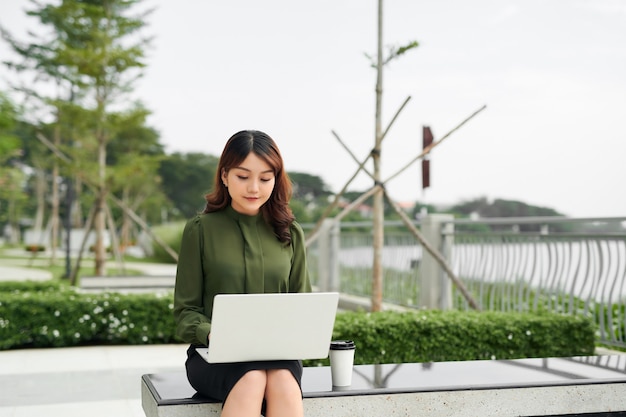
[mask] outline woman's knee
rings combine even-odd
[[[252,370],[245,373],[240,379],[238,383],[240,382],[244,385],[251,387],[257,387],[261,389],[264,389],[267,383],[267,375],[266,371],[262,370]]]
[[[270,396],[273,394],[281,395],[282,396],[292,394],[300,397],[301,395],[300,387],[292,373],[286,369],[275,369],[267,371],[266,396]]]
[[[236,396],[240,396],[248,397],[246,396],[263,397],[266,388],[267,380],[266,372],[262,370],[253,370],[245,373],[234,386],[231,391],[229,397]]]
[[[260,414],[267,381],[266,372],[261,370],[255,370],[246,372],[235,384],[225,400],[221,415],[227,416],[250,415],[258,415]]]

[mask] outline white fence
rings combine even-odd
[[[480,306],[485,310],[522,311],[545,310],[569,314],[582,314],[593,318],[597,324],[600,341],[609,345],[626,347],[626,218],[607,218],[577,219],[544,217],[470,220],[453,220],[442,223],[439,250]],[[372,267],[371,226],[363,222],[337,224],[331,236],[320,240],[309,248],[313,281],[324,287],[328,284],[345,293],[369,297],[371,293]],[[453,287],[442,270],[426,272],[424,265],[427,255],[414,237],[397,222],[388,222],[385,231],[385,246],[381,256],[384,269],[383,295],[384,301],[417,308],[424,307],[423,294],[425,284],[442,286],[441,293],[449,292],[453,308],[469,309],[467,301]],[[451,307],[442,301],[440,308]]]

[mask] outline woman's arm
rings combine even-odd
[[[205,313],[203,302],[204,292],[204,279],[202,265],[202,235],[199,215],[186,223],[183,233],[177,269],[174,298],[174,313],[176,325],[176,335],[185,342],[190,343],[207,345],[211,326],[210,321]]]
[[[293,222],[291,229],[291,236],[292,240],[291,244],[293,249],[293,255],[289,281],[289,292],[312,292],[309,276],[306,253],[305,238],[304,233],[300,225],[296,222]]]

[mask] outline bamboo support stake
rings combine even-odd
[[[313,243],[319,234],[319,230],[323,222],[330,214],[333,209],[337,206],[342,195],[346,192],[347,188],[354,179],[358,174],[360,172],[361,168],[369,158],[369,154],[368,157],[361,163],[359,167],[352,176],[346,183],[339,193],[336,194],[332,203],[326,207],[317,223],[314,228],[309,234],[304,245],[308,246]]]
[[[36,132],[36,137],[58,157],[58,158],[67,163],[71,163],[71,159],[64,154],[51,142],[42,134],[38,132],[37,134]]]
[[[142,227],[142,229],[152,237],[158,245],[159,244],[177,263],[178,259],[178,254],[168,245],[161,239],[150,230],[150,228],[137,214],[118,198],[111,194],[109,194],[109,198],[111,199],[127,214],[138,224]]]
[[[423,248],[427,250],[437,261],[462,294],[470,306],[474,309],[481,311],[480,307],[471,295],[463,283],[456,275],[449,266],[444,257],[434,248],[430,244],[413,224],[406,214],[391,198],[385,190],[385,195],[389,203],[400,217],[405,225],[421,244]]]
[[[328,217],[330,213],[337,205],[341,197],[347,190],[347,188],[356,177],[360,171],[365,169],[364,166],[372,155],[371,151],[361,163],[352,153],[339,137],[337,133],[333,130],[330,132],[338,139],[340,143],[351,155],[358,165],[357,170],[345,184],[341,191],[335,195],[333,202],[328,206],[327,206],[314,228],[309,235],[317,237],[319,229],[324,220]],[[383,140],[399,115],[412,97],[408,96],[399,108],[383,133],[381,140]],[[306,242],[307,247],[314,241],[314,238],[309,237]],[[373,176],[366,170],[369,176],[373,178]]]
[[[391,198],[385,190],[385,196],[393,208],[398,213],[405,224],[422,245],[437,261],[442,267],[453,282],[461,292],[472,308],[476,309],[480,309],[475,301],[471,296],[460,279],[459,280],[448,265],[444,257],[434,248],[428,242],[412,223],[406,214]],[[364,194],[352,204],[343,211],[350,210],[363,201],[373,193],[376,187],[374,187],[371,191]],[[373,178],[372,174],[364,169],[364,170],[369,176]],[[346,148],[352,157],[355,158],[353,154]],[[337,136],[338,141],[339,139],[343,146],[343,143]]]
[[[383,141],[388,132],[399,115],[401,111],[402,111],[407,104],[411,98],[411,96],[408,96],[400,107],[396,112],[394,116],[383,133],[382,136]]]
[[[341,139],[338,134],[334,131],[332,131],[332,133],[340,144],[348,153],[352,158],[358,165],[358,169],[357,173],[362,170],[371,178],[374,179],[374,175],[368,170],[365,168],[365,164],[369,158],[370,154],[363,162],[359,162],[359,160],[349,148]]]
[[[361,204],[368,198],[381,188],[379,185],[373,187],[351,203],[342,210],[339,214],[334,217],[335,221],[339,222],[344,217],[357,206]],[[308,246],[319,237],[319,227],[312,232],[309,235],[306,240],[306,246]]]
[[[335,216],[336,221],[340,221],[356,207],[364,202],[368,198],[376,192],[382,188],[381,185],[376,185],[372,187],[372,188],[365,192],[342,210],[342,212]]]

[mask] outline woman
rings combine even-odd
[[[206,196],[206,206],[203,212],[187,222],[183,234],[176,279],[174,309],[177,336],[191,345],[187,353],[186,369],[189,382],[200,394],[223,402],[222,417],[258,416],[262,413],[268,417],[303,416],[301,383],[302,365],[301,361],[274,361],[216,364],[209,364],[196,353],[196,347],[208,345],[210,337],[213,297],[220,293],[274,293],[311,291],[306,262],[304,234],[288,206],[291,195],[291,183],[284,169],[282,157],[276,144],[267,134],[259,131],[239,131],[228,140],[218,163],[213,191]]]

